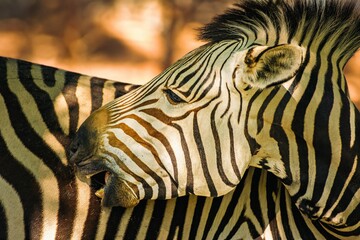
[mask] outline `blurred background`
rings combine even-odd
[[[96,0],[0,0],[0,55],[15,58],[21,59],[96,76],[129,82],[144,83],[148,81],[184,54],[202,44],[197,38],[197,28],[210,21],[215,14],[223,12],[234,1],[227,0]]]
[[[140,84],[147,82],[186,53],[204,43],[197,40],[197,33],[196,29],[209,22],[215,15],[223,12],[235,0],[75,0],[0,0],[0,56],[22,59],[94,76]],[[360,107],[360,71],[357,67],[360,63],[360,53],[358,58],[352,60],[346,68],[347,78],[349,82],[351,98]]]

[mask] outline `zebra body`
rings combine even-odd
[[[72,170],[68,165],[65,152],[79,125],[92,112],[106,102],[134,88],[132,85],[95,78],[23,61],[4,58],[0,58],[0,179],[0,239],[224,239],[253,239],[259,237],[274,238],[278,237],[313,238],[311,221],[303,217],[292,203],[288,194],[277,178],[263,170],[252,168],[244,175],[243,179],[236,189],[223,197],[213,198],[190,196],[164,201],[144,201],[134,208],[126,209],[119,207],[102,210],[100,202],[88,185],[77,180]],[[303,227],[289,233],[288,229],[295,224]]]
[[[62,238],[67,239],[71,237],[80,238],[87,218],[89,208],[97,202],[90,196],[90,191],[88,187],[75,179],[72,169],[67,165],[66,150],[80,123],[94,110],[103,104],[128,91],[132,86],[64,71],[23,61],[1,58],[0,65],[0,166],[0,182],[1,188],[0,195],[0,239],[21,239],[38,238],[49,239]]]
[[[310,232],[317,237],[332,238],[342,238],[359,236],[360,226],[359,178],[359,113],[348,97],[346,83],[342,70],[346,62],[360,46],[360,18],[358,1],[305,1],[250,1],[244,0],[203,28],[201,37],[210,42],[188,54],[147,84],[124,96],[105,105],[89,117],[79,130],[71,148],[71,159],[81,179],[93,177],[100,173],[105,173],[102,205],[133,207],[143,199],[167,199],[190,194],[213,197],[227,194],[242,182],[246,172],[251,167],[261,168],[272,173],[280,180],[296,207],[312,225]],[[284,233],[293,234],[299,229],[306,231],[306,228],[297,223],[290,226]]]

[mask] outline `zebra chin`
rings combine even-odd
[[[111,207],[120,206],[126,208],[128,208],[136,206],[139,202],[140,201],[137,196],[124,180],[114,178],[116,179],[111,181],[103,188],[99,191],[103,191],[103,196],[97,196],[103,199],[101,201],[103,207]],[[98,189],[97,193],[99,193]]]
[[[140,200],[137,195],[132,188],[128,185],[126,181],[117,176],[113,173],[109,171],[98,171],[91,174],[76,167],[75,168],[76,174],[78,178],[82,181],[86,183],[94,190],[97,197],[101,199],[101,203],[103,207],[108,208],[120,206],[120,207],[129,208],[136,206]]]

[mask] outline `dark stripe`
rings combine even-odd
[[[198,124],[197,113],[194,113],[193,126],[193,136],[196,143],[197,149],[200,157],[200,161],[202,169],[202,171],[204,174],[205,179],[207,183],[208,188],[210,192],[210,196],[217,196],[217,191],[216,189],[213,181],[208,168],[207,159],[205,152],[204,146],[203,145],[199,127]]]
[[[190,237],[193,239],[195,239],[195,237],[198,231],[199,226],[201,219],[206,217],[205,215],[204,208],[206,200],[209,201],[209,198],[201,197],[196,197],[196,204],[193,216],[191,223],[190,233]],[[201,237],[201,234],[200,235]]]
[[[261,148],[261,145],[250,135],[248,126],[250,126],[252,125],[248,123],[252,121],[250,120],[249,122],[251,108],[254,102],[258,97],[260,95],[261,91],[256,91],[248,102],[248,107],[247,105],[246,113],[242,116],[245,118],[244,131],[244,135],[249,145],[251,154],[254,155],[258,152],[257,151]],[[249,91],[253,91],[255,90],[251,90]]]
[[[223,196],[219,197],[213,198],[210,210],[208,216],[207,214],[206,222],[202,239],[207,239],[207,237],[211,230],[214,223],[214,221],[219,211],[221,203],[223,199]]]
[[[103,91],[105,82],[104,79],[100,79],[95,77],[92,77],[90,80],[91,99],[91,112],[95,111],[96,110],[103,105]]]
[[[130,106],[132,105],[130,104],[125,103],[124,105],[119,105],[117,100],[114,101],[115,105],[111,105],[109,108],[112,110],[115,110],[120,112],[116,115],[118,116],[121,116],[121,118],[114,120],[117,122],[121,121],[122,119],[126,118],[126,113],[127,113],[135,109],[139,109],[143,107],[147,107],[151,108],[148,106],[158,102],[158,99],[153,99],[142,102],[141,102],[137,105]],[[121,107],[122,109],[120,109]],[[121,110],[121,112],[119,111]],[[112,121],[114,121],[113,119]],[[129,107],[131,108],[128,108]]]
[[[184,133],[182,129],[179,125],[175,124],[174,123],[174,127],[179,131],[181,141],[181,145],[185,159],[187,174],[186,182],[187,180],[186,187],[186,193],[194,193],[194,177],[192,173],[192,167],[190,154],[188,145],[185,138]]]
[[[185,219],[189,201],[189,197],[181,197],[176,199],[176,205],[174,210],[174,214],[172,220],[167,240],[168,239],[174,239],[176,232],[178,233],[177,237],[179,238],[177,239],[182,239],[183,235]]]
[[[281,188],[281,189],[278,193],[278,198],[280,198],[281,199],[277,200],[281,202],[276,205],[280,205],[280,209],[281,223],[282,223],[281,228],[286,237],[284,238],[287,239],[293,239],[292,232],[292,231],[289,224],[290,220],[289,217],[289,213],[291,218],[292,214],[298,210],[288,212],[288,208],[286,200],[287,192],[285,188]],[[314,238],[304,238],[307,239],[316,239]],[[302,218],[302,216],[298,216],[301,218]]]
[[[333,152],[330,140],[329,131],[330,115],[334,102],[334,98],[332,86],[329,84],[325,84],[324,89],[323,96],[319,105],[316,111],[314,127],[313,145],[315,150],[316,168],[316,173],[312,198],[312,200],[314,203],[319,201],[326,187],[327,180],[329,173],[332,157]],[[344,131],[343,133],[347,135]]]
[[[230,231],[227,237],[225,238],[228,240],[236,239],[234,237],[235,235],[238,231],[240,227],[244,224],[246,224],[245,209],[241,209],[241,212],[239,217],[232,229]],[[254,238],[254,236],[252,236],[250,237]],[[257,234],[256,234],[257,236],[259,235]]]
[[[77,127],[79,123],[79,102],[76,95],[76,89],[78,84],[78,80],[79,76],[76,74],[70,72],[66,72],[65,75],[65,85],[62,91],[62,93],[68,106],[69,110],[70,121],[69,124],[69,138],[73,138],[77,130]]]
[[[159,235],[162,223],[168,219],[164,218],[167,201],[163,201],[159,200],[158,201],[154,201],[154,207],[153,212],[151,218],[151,220],[147,229],[146,235],[145,239],[158,239],[158,235]]]
[[[239,169],[237,165],[237,161],[235,151],[234,135],[232,126],[231,121],[232,115],[230,115],[228,121],[228,125],[227,123],[228,128],[230,143],[230,147],[229,145],[230,150],[231,162],[232,168],[234,172],[238,179],[241,179],[241,175]]]
[[[354,195],[354,190],[352,190],[357,188],[352,188],[352,186],[358,186],[359,184],[360,165],[359,162],[359,154],[357,154],[357,158],[358,158],[356,162],[354,160],[354,164],[356,164],[355,172],[353,176],[352,176],[345,193],[344,192],[344,196],[339,203],[337,207],[346,206],[348,206]],[[353,211],[349,216],[347,220],[347,225],[352,226],[358,224],[358,218],[360,215],[360,204],[358,203],[356,207]],[[353,151],[359,152],[359,148],[360,144],[356,140]],[[360,235],[360,228],[359,228],[355,231],[359,234],[356,235]],[[339,209],[340,212],[344,209]],[[334,213],[338,212],[335,209]],[[357,128],[359,132],[360,128]],[[355,136],[359,136],[360,136],[359,134]],[[359,139],[358,137],[356,138]]]
[[[274,115],[273,124],[270,131],[270,136],[276,139],[279,144],[279,148],[284,164],[287,177],[282,180],[284,184],[289,185],[293,182],[290,166],[289,145],[288,139],[284,130],[281,126],[282,119],[285,112],[286,107],[289,103],[292,98],[291,94],[295,91],[298,85],[305,70],[306,65],[309,63],[310,56],[308,52],[305,57],[303,65],[299,68],[298,74],[295,78],[289,89],[289,94],[285,94],[281,100],[276,110]],[[299,155],[299,159],[308,159],[308,151],[306,143],[302,137],[303,133],[303,122],[300,120],[306,115],[300,115],[305,113],[304,109],[299,113],[300,108],[296,108],[293,119],[292,128],[296,136],[295,138],[297,143],[298,151]],[[300,161],[300,169],[305,169],[300,176],[301,182],[306,182],[306,179],[308,179],[308,161]],[[304,194],[304,192],[300,192],[294,199],[296,199]],[[300,122],[295,122],[295,120],[299,120]]]
[[[359,223],[357,219],[358,219],[360,210],[360,204],[358,204],[352,213],[349,215],[347,223],[351,226],[353,226]],[[352,231],[351,230],[348,234],[341,232],[341,235],[356,236],[360,236],[360,227],[356,228]],[[358,169],[357,168],[358,172],[360,171],[359,167]],[[336,230],[334,231],[334,230],[332,231],[337,232]],[[341,203],[340,201],[339,206]]]
[[[293,232],[296,229],[291,229],[290,225],[288,224],[290,221],[294,221],[294,224],[302,239],[316,239],[319,237],[313,233],[305,220],[305,216],[300,213],[300,212],[292,200],[291,200],[289,195],[285,188],[282,189],[280,196],[280,202],[279,204],[281,208],[281,215],[282,219],[281,220],[283,224],[283,230],[286,236],[286,239],[290,239],[293,238]],[[325,239],[334,239],[334,237],[323,231],[322,232],[323,227],[321,225],[319,221],[311,221],[310,224],[314,226],[316,230],[320,232]],[[306,219],[308,221],[311,219]],[[289,204],[290,201],[290,206]]]
[[[275,139],[278,143],[279,147],[279,151],[281,156],[281,161],[285,163],[284,164],[286,174],[286,178],[281,180],[284,184],[289,185],[292,183],[292,174],[290,168],[289,141],[287,137],[286,133],[282,127],[281,126],[282,117],[285,109],[287,105],[291,98],[291,94],[285,94],[284,96],[279,103],[275,111],[273,122],[271,126],[270,132],[270,136]],[[303,154],[307,154],[306,144],[305,149],[301,149],[301,145],[300,148],[299,152]],[[304,175],[306,175],[305,172]]]
[[[119,225],[120,227],[121,221],[123,216],[126,211],[126,209],[121,207],[115,207],[111,209],[111,211],[110,215],[106,224],[106,231],[104,237],[104,239],[116,239],[116,235],[118,231]],[[95,236],[94,234],[93,238]]]
[[[231,101],[232,99],[231,95],[230,91],[231,92],[227,83],[226,84],[226,90],[227,100],[227,104],[226,108],[222,114],[221,114],[220,118],[223,118],[229,111],[231,105]],[[219,93],[221,93],[221,88],[219,85]],[[224,93],[223,95],[225,95]]]
[[[264,123],[264,113],[268,106],[271,102],[271,101],[275,99],[275,97],[279,92],[280,87],[274,87],[271,91],[269,95],[267,95],[260,107],[258,112],[257,123],[257,133],[259,134],[262,129],[263,129]]]
[[[140,230],[139,226],[141,226],[146,208],[146,201],[142,201],[134,208],[129,221],[125,232],[124,239],[128,239],[131,240],[136,239],[139,230]]]
[[[41,74],[43,77],[43,82],[49,87],[54,87],[56,83],[55,74],[58,69],[51,67],[44,66],[38,65],[41,69]],[[20,64],[23,61],[19,61]]]
[[[279,227],[276,220],[277,211],[275,199],[273,197],[274,195],[278,195],[281,190],[280,189],[285,187],[279,182],[279,181],[276,176],[269,172],[267,172],[266,175],[266,180],[265,185],[266,193],[264,193],[266,199],[267,205],[267,212],[265,216],[265,219],[269,221],[270,228],[273,236],[278,236],[278,239],[280,239],[280,233]],[[262,174],[265,174],[265,171],[263,170]]]
[[[128,84],[121,82],[113,82],[113,86],[114,86],[116,90],[115,93],[115,98],[117,98],[123,95],[128,93],[133,90],[139,87],[139,85]]]
[[[222,156],[221,141],[220,139],[216,124],[217,123],[215,117],[216,111],[220,103],[217,103],[211,111],[211,128],[215,146],[216,151],[215,151],[217,166],[218,171],[219,175],[224,183],[229,186],[231,187],[235,187],[236,185],[231,182],[226,175],[223,166],[224,159],[223,161]],[[229,169],[227,169],[228,173],[229,171],[234,172]],[[225,141],[227,140],[222,140]]]
[[[253,236],[259,236],[259,233],[258,233],[254,224],[252,221],[252,219],[249,219],[247,216],[245,219],[245,223],[247,224],[250,231],[250,235],[252,238],[256,238]]]
[[[98,228],[99,220],[101,212],[100,202],[98,198],[95,195],[94,190],[91,190],[87,215],[84,225],[84,227],[81,239],[85,240],[88,239],[94,238],[96,235]]]
[[[173,126],[175,128],[179,131],[179,133],[181,141],[182,150],[184,154],[185,158],[187,173],[187,177],[186,192],[189,193],[194,193],[193,190],[193,181],[192,168],[190,155],[189,150],[182,128],[177,124],[172,121],[174,120],[174,121],[182,119],[187,117],[190,113],[191,112],[188,112],[182,116],[175,119],[170,118],[170,117],[164,114],[161,110],[157,109],[145,109],[140,111],[143,112],[149,115],[154,117],[163,123],[167,125]],[[173,162],[176,162],[176,157],[172,158],[171,158]],[[172,156],[170,153],[168,155]]]
[[[5,212],[5,209],[0,200],[0,230],[1,228],[0,235],[0,239],[8,239],[8,224]]]
[[[262,199],[260,199],[259,191],[256,189],[263,187],[262,182],[260,182],[261,174],[254,174],[258,172],[254,172],[252,175],[251,180],[251,184],[250,197],[249,195],[250,201],[250,207],[255,217],[255,219],[251,221],[257,221],[259,222],[261,226],[265,226],[267,223],[263,221],[268,220],[262,218],[267,215],[265,215],[265,211],[263,211],[262,204]]]
[[[292,229],[290,229],[287,223],[290,221],[289,216],[293,216],[292,217],[295,222],[294,223],[301,237],[301,239],[318,239],[311,230],[308,226],[304,220],[305,216],[301,214],[297,207],[291,201],[291,206],[289,206],[285,199],[290,197],[289,196],[285,189],[281,193],[281,201],[280,206],[284,206],[282,208],[282,212],[283,214],[286,210],[287,212],[286,217],[282,218],[282,222],[287,228],[284,228],[285,233],[287,237],[288,238],[285,239],[289,239],[288,237],[293,238]],[[310,221],[317,227],[315,227],[318,231],[322,228],[318,221]],[[334,237],[330,237],[329,234],[326,238],[325,236],[324,239],[334,239]]]

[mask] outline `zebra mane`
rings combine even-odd
[[[326,39],[325,41],[333,41],[334,47],[342,49],[343,53],[340,55],[352,55],[360,46],[360,1],[355,0],[269,0],[244,0],[237,3],[223,14],[218,16],[210,23],[204,26],[200,31],[200,39],[206,41],[215,42],[225,40],[244,39],[249,40],[247,35],[251,32],[254,36],[251,42],[247,43],[247,46],[258,43],[263,43],[275,45],[281,43],[279,34],[287,33],[285,41],[289,42],[295,38],[302,46],[307,46],[312,43],[305,40],[311,33],[311,39]],[[276,40],[268,41],[275,33],[277,37]],[[265,39],[256,39],[264,35]]]

